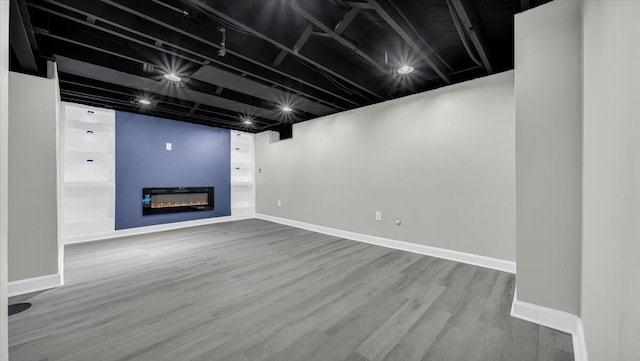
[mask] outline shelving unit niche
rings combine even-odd
[[[231,209],[232,215],[238,215],[255,213],[255,138],[253,134],[239,131],[231,131]]]
[[[115,114],[114,110],[95,108],[77,104],[61,103],[61,127],[62,183],[61,187],[62,203],[62,236],[63,240],[68,238],[109,232],[115,230]]]

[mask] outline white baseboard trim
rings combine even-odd
[[[517,290],[512,303],[511,316],[557,330],[563,332],[571,334],[575,361],[588,361],[582,321],[579,317],[573,314],[541,306],[517,300]]]
[[[256,218],[307,230],[375,245],[419,254],[431,256],[501,271],[512,273],[516,273],[516,266],[515,262],[509,261],[478,255],[445,249],[385,238],[358,233],[331,228],[283,218],[260,214],[255,214]]]
[[[588,361],[586,343],[583,325],[582,319],[578,318],[577,323],[577,332],[572,335],[573,339],[574,355],[574,361]]]
[[[148,226],[117,230],[109,232],[90,235],[78,236],[70,237],[63,239],[64,245],[83,243],[130,236],[166,231],[197,226],[221,223],[240,220],[251,219],[255,218],[255,214],[251,213],[246,214],[201,219],[188,221],[168,223]]]
[[[22,280],[14,281],[8,283],[8,297],[12,297],[16,296],[45,290],[59,287],[63,285],[61,275],[59,274],[55,274],[32,278]]]

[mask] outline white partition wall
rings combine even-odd
[[[61,133],[63,175],[62,180],[62,239],[115,231],[115,112],[111,110],[95,108],[75,104],[63,103],[61,109],[62,129]]]
[[[8,260],[8,196],[8,130],[9,114],[8,110],[9,98],[8,85],[9,63],[9,1],[0,1],[0,310],[4,311],[0,313],[0,361],[8,361],[8,314],[4,312],[7,308]]]
[[[255,149],[254,144],[255,138],[253,134],[237,131],[231,131],[231,211],[232,215],[239,215],[255,213],[255,186],[254,181],[255,177],[254,173],[255,167]]]

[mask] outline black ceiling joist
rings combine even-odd
[[[481,24],[474,5],[468,1],[464,0],[450,0],[453,7],[458,16],[480,59],[485,70],[489,73],[493,73],[493,70],[482,24]]]
[[[95,91],[91,94],[83,92],[61,89],[62,95],[71,96],[77,99],[83,99],[83,101],[101,99],[117,106],[115,108],[127,108],[143,111],[145,108],[138,105],[130,96],[130,91],[118,91],[100,86],[87,84],[93,80],[85,79],[81,82],[69,80],[61,79],[60,83],[64,85],[70,85],[74,88],[90,88],[104,95],[97,95]],[[226,113],[201,108],[199,103],[185,102],[178,99],[172,98],[157,94],[152,94],[154,106],[162,103],[167,104],[173,107],[181,107],[189,110],[190,117],[193,116],[201,120],[206,120],[207,122],[227,126],[237,126],[238,129],[244,127],[238,125],[238,117],[236,114]],[[276,122],[261,118],[254,118],[253,121],[257,126],[270,126],[276,124]],[[196,114],[196,111],[203,113],[211,114],[211,116],[204,116]],[[181,114],[179,112],[175,112],[174,117]],[[113,96],[107,96],[103,94],[113,94]]]
[[[7,0],[11,5],[11,70],[44,75],[44,59],[59,58],[61,95],[64,100],[233,129],[244,129],[242,115],[254,116],[250,132],[273,128],[290,134],[291,124],[324,115],[475,78],[493,72],[513,68],[512,14],[551,0],[503,0],[499,2],[466,0],[344,0],[317,1],[159,0],[148,1],[112,0]],[[418,70],[410,75],[397,76],[394,70],[401,65],[410,65]],[[222,37],[217,28],[226,28],[226,54],[220,54]],[[174,72],[183,79],[179,82],[171,83],[162,76]],[[293,113],[282,112],[284,105],[293,107]],[[151,104],[141,104],[140,99],[150,100]]]
[[[317,19],[312,15],[301,7],[297,2],[290,2],[292,8],[298,13],[336,41],[348,49],[359,57],[382,73],[386,73],[387,69],[361,50],[358,47],[348,40],[344,38]],[[351,15],[347,12],[347,16]],[[343,18],[342,22],[344,22]]]
[[[467,53],[474,63],[480,67],[485,68],[482,62],[475,53],[471,44],[469,44],[467,33],[463,28],[461,21],[450,0],[447,0],[446,2],[450,12],[454,25],[462,43]]]
[[[302,95],[311,99],[321,102],[338,110],[343,110],[344,108],[329,101],[291,87],[279,81],[275,81],[259,74],[235,67],[227,62],[220,61],[214,56],[203,54],[203,50],[196,51],[176,44],[169,41],[165,38],[161,38],[161,34],[150,35],[154,29],[146,29],[142,31],[135,29],[136,21],[131,21],[129,26],[99,16],[91,11],[91,6],[84,0],[73,0],[73,7],[54,0],[44,0],[46,2],[97,20],[122,31],[111,34],[125,39],[130,38],[123,33],[130,33],[151,40],[154,45],[160,43],[162,47],[156,46],[156,50],[167,52],[166,46],[197,56],[228,69],[246,73],[255,78]],[[227,49],[227,53],[238,58],[309,87],[351,104],[358,105],[354,101],[299,78],[290,75],[284,72]],[[215,49],[214,53],[221,49],[219,45],[189,32],[183,30],[166,22],[147,15],[128,7],[119,4],[118,8],[130,14],[137,16],[185,36]],[[30,3],[30,6],[57,16],[62,13]],[[74,18],[76,22],[87,26],[95,25],[95,29],[103,31],[104,27]]]
[[[309,24],[302,33],[296,42],[293,47],[294,51],[300,51],[304,45],[313,33],[314,28],[313,24]],[[273,66],[278,67],[282,62],[285,58],[288,52],[282,49],[272,64]]]
[[[380,100],[384,99],[383,97],[377,94],[366,87],[353,81],[345,75],[342,75],[312,59],[290,48],[283,44],[237,20],[206,4],[198,0],[187,0],[215,17],[221,18],[230,23],[244,30],[286,52],[319,69],[360,90]],[[111,3],[114,1],[108,0],[102,0]]]
[[[415,41],[411,35],[410,28],[407,24],[403,24],[403,20],[396,19],[390,15],[394,9],[390,5],[383,0],[369,0],[369,3],[372,9],[376,11],[405,42],[419,55],[421,59],[427,63],[440,78],[447,83],[450,83],[450,79],[440,65],[436,64],[437,59],[433,59],[427,55]]]
[[[28,13],[23,0],[10,0],[10,44],[22,69],[34,73],[38,72],[38,67],[33,50],[36,48],[35,39],[31,30],[31,26]]]
[[[451,82],[449,78],[445,73],[445,72],[441,65],[435,64],[439,61],[428,56],[414,40],[409,26],[407,24],[403,24],[403,20],[394,18],[391,14],[392,14],[394,10],[392,6],[384,0],[368,0],[369,7],[377,12],[402,39],[420,56],[422,60],[429,65],[438,76],[447,84]]]
[[[388,2],[394,9],[413,32],[416,37],[422,44],[432,55],[438,59],[440,63],[446,67],[450,72],[454,71],[452,67],[442,58],[424,38],[407,16],[396,3],[392,0],[387,0]]]
[[[131,88],[136,88],[149,89],[154,92],[159,94],[189,101],[193,101],[236,112],[240,114],[252,114],[261,117],[274,120],[279,120],[280,113],[273,109],[265,109],[223,98],[214,95],[202,93],[188,89],[182,88],[178,91],[177,86],[130,74],[104,67],[65,57],[60,56],[55,59],[58,61],[60,71],[67,73]]]

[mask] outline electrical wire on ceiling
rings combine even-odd
[[[322,75],[326,78],[333,84],[340,89],[351,95],[358,95],[364,97],[361,93],[356,90],[349,88],[335,79],[332,75],[327,73],[320,69],[311,66],[294,55],[294,57],[296,60],[306,67]]]
[[[230,22],[229,22],[222,18],[216,16],[210,13],[204,9],[197,3],[189,0],[184,0],[189,4],[200,11],[208,17],[224,26],[224,27],[246,35],[250,36],[254,36],[256,35],[243,29]]]

